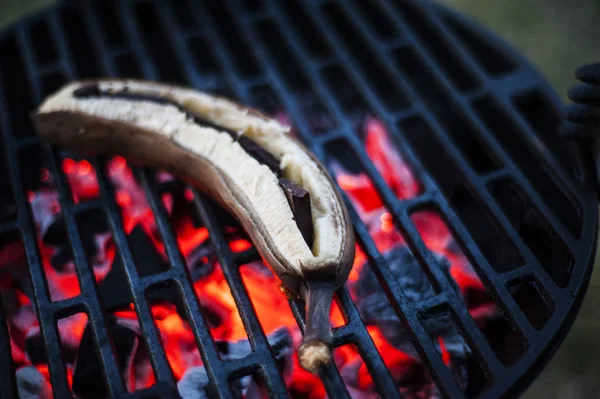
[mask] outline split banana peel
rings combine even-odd
[[[289,292],[305,300],[307,308],[306,328],[299,354],[300,364],[312,373],[331,360],[332,333],[329,322],[329,311],[334,291],[346,281],[354,258],[354,235],[347,211],[335,184],[319,161],[302,145],[289,135],[289,128],[255,111],[225,99],[189,89],[150,82],[127,80],[95,80],[70,83],[46,99],[32,116],[38,132],[53,144],[71,150],[94,154],[123,156],[132,163],[164,169],[193,184],[219,202],[238,219],[251,238],[265,262]]]

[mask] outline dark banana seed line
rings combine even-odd
[[[279,183],[288,201],[298,227],[307,245],[311,248],[314,240],[314,227],[312,220],[310,194],[307,190],[288,179],[281,178],[281,171],[278,160],[271,154],[248,137],[241,135],[237,132],[215,124],[191,112],[175,101],[166,98],[130,92],[126,86],[124,90],[118,92],[104,91],[96,84],[90,84],[81,87],[72,93],[75,98],[104,98],[125,99],[130,101],[149,102],[164,105],[169,105],[173,106],[186,115],[187,119],[192,119],[199,126],[212,128],[218,131],[227,133],[251,156],[260,163],[268,167],[279,179]]]

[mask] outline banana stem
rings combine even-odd
[[[330,307],[335,289],[331,283],[323,282],[308,282],[306,287],[303,291],[307,309],[306,316],[306,326],[303,340],[298,352],[301,366],[312,373],[316,373],[321,365],[327,364],[331,359],[331,348],[333,336],[329,320]]]

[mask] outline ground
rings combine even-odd
[[[573,71],[579,65],[600,60],[600,49],[598,41],[600,34],[600,0],[595,0],[440,0],[478,20],[514,45],[540,68],[564,99],[568,88],[574,84]],[[595,272],[582,309],[572,330],[556,355],[541,376],[525,394],[525,398],[596,398],[600,389],[600,381],[597,376],[600,363],[600,320],[593,312],[600,307],[600,273]],[[12,20],[42,5],[51,4],[52,0],[0,0],[0,28]]]

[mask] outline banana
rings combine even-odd
[[[217,200],[238,219],[249,235],[267,265],[291,294],[304,298],[308,310],[304,338],[299,350],[300,365],[313,372],[331,359],[332,334],[329,322],[329,311],[334,291],[346,281],[354,256],[354,235],[347,211],[333,180],[315,157],[289,134],[289,128],[255,111],[225,99],[189,89],[150,82],[127,80],[97,80],[75,82],[67,85],[49,97],[31,116],[40,134],[54,144],[68,149],[92,154],[121,155],[133,163],[164,169],[190,182]]]

